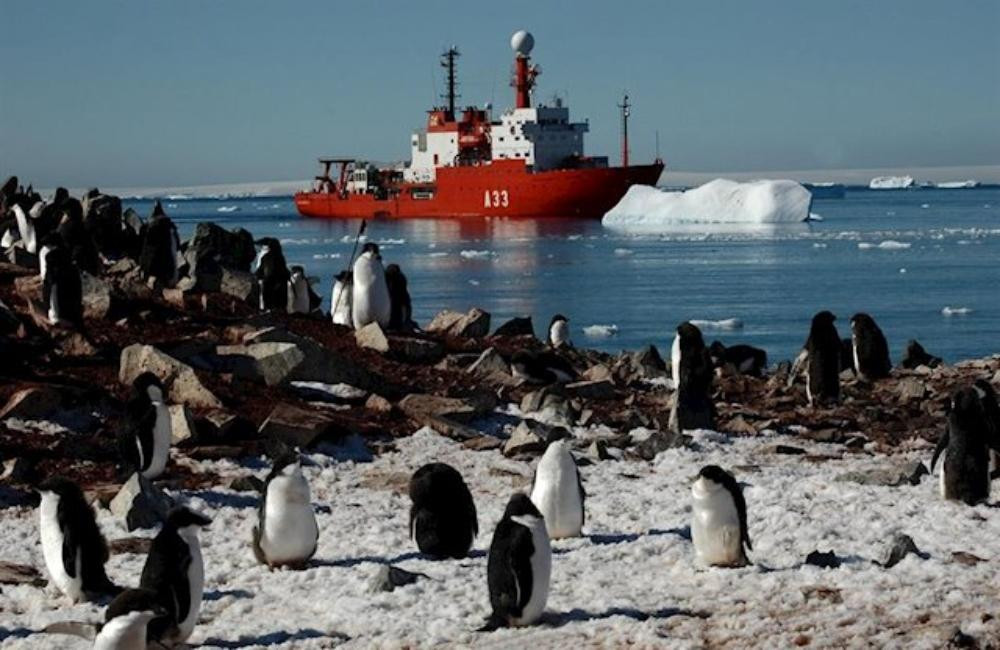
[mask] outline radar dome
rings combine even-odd
[[[520,30],[513,34],[511,38],[511,48],[519,55],[528,56],[533,48],[534,44],[534,39],[530,32],[524,30]]]

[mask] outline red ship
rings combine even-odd
[[[296,207],[303,216],[321,218],[386,218],[547,217],[600,218],[635,184],[656,184],[665,164],[658,157],[653,164],[630,166],[628,160],[628,96],[622,104],[622,167],[609,167],[607,157],[585,156],[583,138],[589,127],[586,122],[570,122],[568,108],[557,98],[552,106],[532,106],[532,92],[540,70],[529,62],[534,40],[529,32],[519,31],[510,40],[516,57],[512,82],[516,95],[515,108],[505,111],[497,122],[491,120],[489,107],[456,109],[456,48],[449,49],[441,59],[447,71],[447,105],[429,110],[427,128],[412,134],[410,163],[383,168],[352,158],[321,158],[322,174],[316,177],[313,189],[295,194]],[[337,181],[330,176],[332,165],[340,165]]]

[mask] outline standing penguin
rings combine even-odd
[[[11,210],[14,214],[20,241],[23,243],[25,250],[29,253],[36,254],[38,251],[38,234],[35,228],[34,219],[30,218],[21,205],[16,203],[12,205]]]
[[[409,492],[412,503],[409,520],[410,537],[416,541],[420,552],[439,559],[450,558],[460,559],[466,556],[478,531],[477,514],[473,499],[460,473],[453,467],[444,463],[430,463],[419,468],[410,479]]]
[[[570,338],[570,331],[567,318],[561,314],[557,314],[551,319],[549,330],[549,342],[550,346],[557,349],[566,346],[572,346]]]
[[[718,466],[709,465],[702,468],[691,489],[693,500],[691,534],[697,560],[703,566],[743,566],[748,563],[744,547],[752,551],[752,545],[748,534],[746,504],[741,488],[733,476]]]
[[[126,420],[118,439],[119,452],[126,467],[139,472],[147,479],[157,479],[164,471],[169,458],[172,435],[172,424],[168,406],[165,403],[163,385],[154,373],[144,372],[135,378],[132,385],[132,393],[126,405]]]
[[[990,486],[988,437],[990,432],[990,426],[979,394],[973,386],[956,391],[950,402],[946,430],[939,440],[932,458],[931,467],[932,472],[939,456],[943,451],[944,457],[940,474],[940,489],[942,497],[949,500],[959,500],[969,505],[974,505],[988,499]]]
[[[76,265],[82,270],[94,275],[99,273],[101,265],[98,249],[91,234],[84,225],[83,209],[80,201],[74,198],[70,198],[63,202],[61,218],[57,229],[58,233]]]
[[[58,237],[51,236],[46,238],[40,263],[43,285],[43,301],[49,321],[53,325],[66,323],[78,326],[83,322],[82,289],[82,280],[80,272],[73,262],[65,246],[58,242]]]
[[[106,542],[97,525],[93,509],[86,501],[78,485],[66,479],[55,477],[42,482],[37,489],[41,496],[39,512],[39,525],[42,549],[46,566],[54,584],[74,603],[100,596],[117,594],[120,590],[106,576],[105,567],[109,554]]]
[[[294,265],[289,268],[290,276],[288,283],[287,308],[288,313],[309,314],[318,307],[321,299],[313,290],[302,266]]]
[[[998,403],[997,395],[991,384],[986,379],[977,379],[974,383],[974,387],[979,397],[987,423],[987,443],[990,448],[990,480],[997,478],[1000,473],[1000,403]]]
[[[570,451],[568,438],[562,438],[550,442],[539,461],[535,472],[531,496],[531,500],[543,516],[549,539],[558,539],[580,536],[585,519],[585,493],[578,467]]]
[[[168,613],[162,604],[158,602],[156,594],[148,589],[127,589],[117,596],[108,606],[105,613],[105,620],[94,640],[93,650],[147,650],[147,626],[154,619],[167,617]]]
[[[767,355],[765,350],[745,344],[739,344],[727,347],[719,341],[714,341],[708,348],[715,367],[723,367],[730,363],[738,373],[755,377],[762,377],[767,365]]]
[[[311,501],[309,485],[303,474],[298,455],[294,453],[287,453],[276,459],[265,483],[258,510],[258,525],[253,528],[252,544],[255,557],[260,563],[273,567],[286,566],[301,569],[315,553],[318,541],[318,527]]]
[[[685,321],[678,326],[671,352],[672,370],[675,388],[674,402],[669,419],[669,427],[676,432],[693,429],[714,427],[714,407],[711,397],[711,393],[714,371],[711,355],[705,345],[700,330],[690,322]]]
[[[139,260],[139,264],[145,278],[153,278],[157,284],[166,287],[173,287],[177,283],[179,276],[177,261],[177,253],[180,247],[180,243],[176,228],[172,221],[166,214],[160,201],[156,201],[150,218],[145,227]]]
[[[198,534],[199,529],[210,524],[211,520],[185,507],[178,507],[171,510],[163,527],[152,542],[140,579],[140,587],[152,590],[157,594],[157,599],[169,613],[168,617],[150,622],[148,639],[173,644],[184,642],[191,634],[197,621],[203,596],[204,578],[204,566]]]
[[[364,245],[361,254],[353,264],[352,305],[352,318],[354,329],[359,329],[373,322],[377,322],[383,329],[388,326],[391,316],[391,302],[378,245],[370,242]]]
[[[345,270],[340,272],[335,278],[334,284],[331,295],[331,318],[334,324],[348,326],[352,326],[352,304],[353,282],[353,272]]]
[[[391,305],[390,318],[388,327],[395,330],[412,328],[412,305],[406,276],[402,272],[398,264],[389,264],[385,270],[385,277]]]
[[[814,315],[809,335],[804,348],[795,363],[789,376],[789,385],[793,382],[803,365],[806,365],[806,389],[809,405],[840,402],[840,372],[841,340],[834,324],[836,317],[830,311],[821,311]]]
[[[496,527],[488,556],[487,575],[492,612],[485,629],[509,626],[525,626],[536,622],[543,613],[548,596],[551,571],[551,547],[543,517],[527,495],[519,492],[511,497],[501,520]]]
[[[284,312],[288,310],[288,285],[291,277],[279,241],[274,238],[267,237],[261,239],[256,242],[261,248],[257,261],[255,273],[258,283],[259,295],[259,306],[261,311],[276,310]]]
[[[872,381],[888,377],[892,368],[887,342],[881,330],[870,315],[863,313],[856,313],[851,319],[853,357],[855,370],[861,378],[867,381]]]

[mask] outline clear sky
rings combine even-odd
[[[409,132],[424,123],[424,111],[443,87],[437,55],[449,44],[459,45],[462,102],[512,105],[510,33],[523,27],[535,35],[534,61],[542,67],[536,98],[547,101],[556,91],[568,101],[572,117],[591,120],[588,153],[619,157],[617,103],[624,88],[631,93],[633,162],[653,157],[657,129],[663,156],[674,170],[711,171],[1000,164],[1000,2],[890,0],[862,2],[763,1],[611,2],[604,0],[572,2],[420,2],[94,1],[0,0],[0,176],[15,173],[39,186],[120,186],[204,184],[311,177],[318,155],[356,155],[384,161],[407,157]]]

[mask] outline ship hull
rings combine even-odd
[[[530,172],[522,161],[495,161],[489,165],[439,168],[435,185],[400,185],[399,192],[387,198],[378,198],[370,194],[341,194],[321,192],[301,192],[294,195],[298,211],[305,217],[336,219],[376,218],[464,218],[487,217],[532,218],[552,217],[575,218],[600,218],[624,196],[630,186],[637,184],[655,185],[665,167],[661,162],[641,166],[565,169]]]

